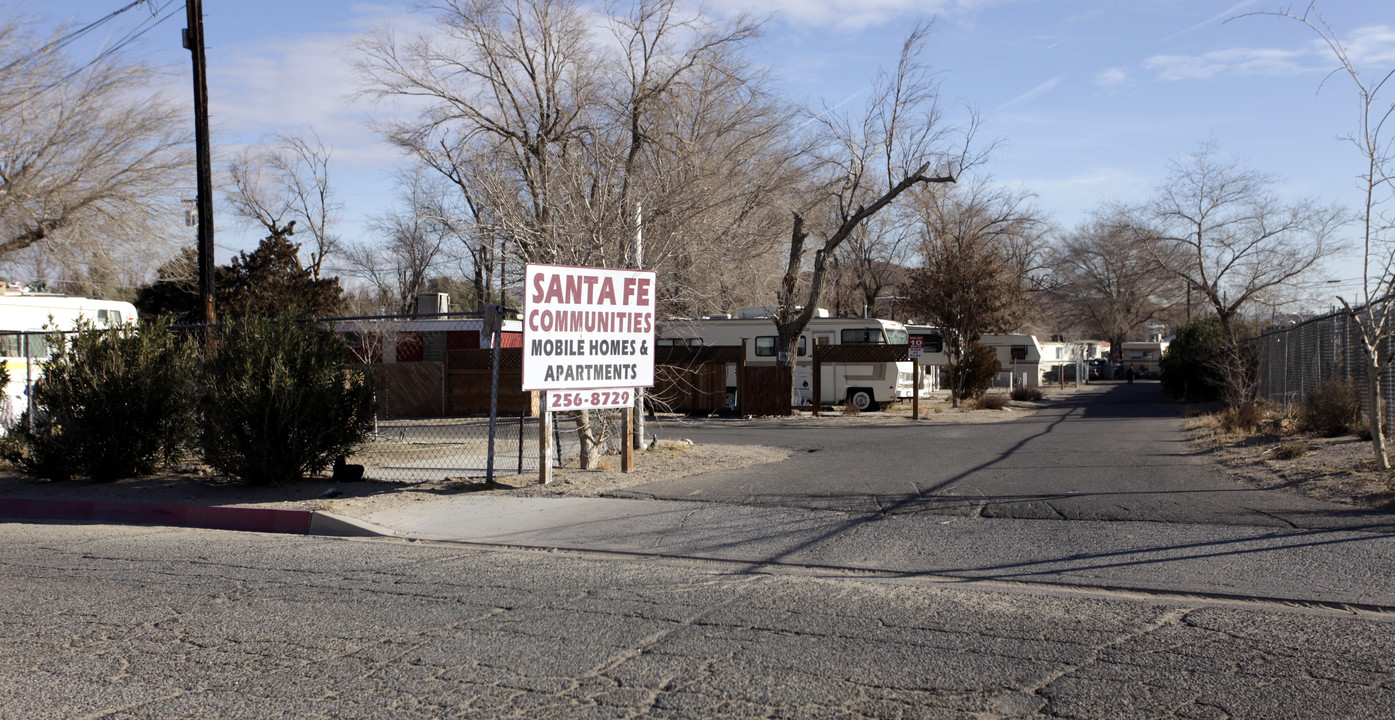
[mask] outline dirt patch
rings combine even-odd
[[[1264,425],[1261,431],[1248,434],[1222,432],[1213,416],[1204,415],[1186,419],[1185,424],[1196,447],[1212,454],[1232,478],[1252,487],[1293,492],[1317,499],[1355,507],[1375,509],[1395,509],[1395,475],[1375,470],[1371,443],[1356,436],[1321,437],[1299,432],[1280,420],[1274,420]]]

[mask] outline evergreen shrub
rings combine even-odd
[[[258,485],[285,483],[318,473],[365,441],[373,427],[375,406],[372,376],[347,362],[347,348],[338,336],[312,323],[298,321],[289,312],[277,319],[250,317],[223,328],[217,336],[216,351],[202,363],[200,374],[198,439],[204,462],[219,472]]]
[[[137,328],[133,326],[99,328],[80,320],[77,332],[67,340],[55,332],[48,340],[53,353],[44,365],[43,377],[33,387],[30,412],[21,418],[13,432],[16,442],[8,449],[20,469],[36,477],[63,480],[79,475],[102,481],[149,475],[161,465],[177,461],[186,450],[193,424],[191,396],[194,356],[190,346],[174,335],[163,321]]]
[[[1001,364],[998,359],[996,350],[980,343],[973,343],[958,364],[947,367],[948,381],[953,392],[957,394],[959,400],[976,399],[981,398],[991,386],[994,379],[1002,370]]]
[[[1224,383],[1220,369],[1224,361],[1226,344],[1225,336],[1218,319],[1205,318],[1192,321],[1181,327],[1160,360],[1162,388],[1174,399],[1190,402],[1214,401],[1223,397]]]

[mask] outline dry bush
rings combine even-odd
[[[992,395],[984,395],[976,400],[977,408],[985,410],[1000,410],[1009,406],[1009,398],[1003,395],[997,394]]]
[[[658,440],[649,447],[647,452],[657,455],[670,456],[675,456],[685,454],[691,451],[692,447],[691,443],[680,440]]]
[[[1326,380],[1306,394],[1303,405],[1303,416],[1305,425],[1310,432],[1327,437],[1334,437],[1354,430],[1359,426],[1361,419],[1361,394],[1356,382],[1350,378]]]
[[[1036,387],[1016,387],[1011,392],[1011,399],[1015,401],[1024,402],[1034,402],[1042,400],[1044,396],[1040,389]]]
[[[1307,442],[1301,439],[1290,439],[1279,443],[1274,452],[1274,456],[1279,459],[1286,460],[1296,459],[1302,457],[1307,454],[1308,448]]]
[[[1217,416],[1220,429],[1227,434],[1247,434],[1255,432],[1261,419],[1264,415],[1264,411],[1261,405],[1255,402],[1246,402],[1238,405],[1228,406],[1220,411]]]
[[[861,414],[861,411],[853,401],[849,400],[843,404],[841,411],[844,416],[856,416]]]

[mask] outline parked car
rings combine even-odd
[[[1108,379],[1111,377],[1109,365],[1107,359],[1101,358],[1096,358],[1088,360],[1088,379],[1092,380],[1101,379]]]

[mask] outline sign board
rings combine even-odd
[[[627,408],[633,405],[635,398],[634,389],[615,389],[613,390],[554,390],[547,393],[547,406],[545,410],[551,412],[558,412],[579,410]]]
[[[655,272],[645,271],[530,264],[525,267],[522,389],[526,391],[545,390],[582,391],[650,387],[654,386]],[[554,409],[550,398],[548,410]]]
[[[924,338],[921,336],[910,336],[908,339],[908,357],[912,359],[922,358],[924,349]]]

